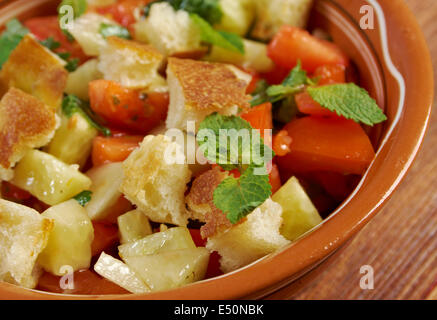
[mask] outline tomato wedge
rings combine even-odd
[[[375,156],[375,152],[369,139],[362,127],[353,121],[339,118],[325,118],[310,116],[294,120],[284,128],[293,140],[290,153],[283,157],[277,157],[277,163],[280,169],[283,174],[301,173],[319,171],[330,171],[345,174],[363,174]]]
[[[107,163],[118,162],[122,162],[137,148],[144,138],[143,136],[132,136],[124,135],[126,136],[110,137],[104,137],[98,136],[93,140],[92,155],[92,161],[94,166],[99,166]]]
[[[346,66],[349,64],[348,59],[345,55],[335,44],[315,37],[305,30],[298,28],[284,25],[279,31],[271,42],[268,47],[268,55],[276,64],[285,68],[292,68],[297,65],[299,59],[302,64],[302,68],[312,73],[319,67],[325,65],[334,65],[338,64]]]
[[[345,83],[346,81],[346,67],[343,65],[338,64],[336,65],[324,65],[320,67],[318,67],[315,71],[313,75],[319,79],[318,84],[319,85],[324,85],[341,83]]]
[[[167,115],[169,101],[169,97],[168,93],[153,92],[143,93],[137,90],[128,89],[113,81],[103,80],[94,80],[89,85],[90,105],[93,111],[99,115],[111,125],[119,128],[136,132],[143,134],[147,133],[166,119]]]

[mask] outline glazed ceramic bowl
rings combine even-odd
[[[316,0],[311,17],[310,28],[321,28],[327,31],[352,59],[358,71],[361,83],[385,110],[389,120],[382,125],[369,130],[372,141],[377,149],[377,156],[353,194],[323,223],[293,244],[244,268],[218,278],[203,281],[175,290],[144,295],[106,296],[65,296],[25,289],[4,283],[0,283],[0,298],[37,299],[88,298],[127,299],[215,299],[260,298],[290,284],[319,265],[343,245],[372,219],[395,190],[409,169],[419,149],[427,127],[433,99],[433,80],[431,60],[424,38],[412,14],[402,0]],[[0,26],[13,17],[22,19],[55,13],[57,0],[5,0],[0,5]]]

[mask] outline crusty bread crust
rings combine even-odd
[[[172,57],[168,59],[168,67],[179,81],[181,87],[185,98],[185,104],[186,108],[192,108],[198,110],[218,110],[227,108],[237,106],[243,109],[249,107],[249,98],[246,94],[248,83],[240,79],[227,64],[214,63],[185,59],[180,59]]]
[[[47,144],[53,138],[58,122],[57,117],[53,109],[34,97],[16,88],[11,88],[3,97],[0,104],[0,179],[9,180],[13,177],[10,170],[24,155],[29,149],[41,147]]]
[[[15,87],[33,95],[56,111],[61,104],[65,87],[67,82],[68,72],[64,69],[65,62],[42,45],[31,35],[26,35],[12,53],[7,61],[3,66],[0,75],[1,81],[9,87]]]
[[[36,285],[41,271],[36,263],[39,253],[46,247],[50,232],[53,227],[53,221],[42,217],[37,211],[28,207],[4,200],[0,200],[0,281],[5,281],[14,284],[33,289]]]

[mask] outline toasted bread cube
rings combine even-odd
[[[136,272],[148,286],[153,291],[167,290],[180,287],[187,284],[197,281],[202,280],[205,276],[207,270],[209,259],[209,253],[207,249],[200,247],[199,248],[168,251],[149,255],[129,257],[125,259],[126,264]]]
[[[103,78],[102,73],[98,69],[98,59],[91,59],[86,62],[80,66],[73,72],[69,73],[65,90],[66,93],[75,95],[81,99],[87,101],[89,100],[89,94],[88,92],[89,88],[89,84],[91,81]]]
[[[308,17],[312,6],[313,0],[255,0],[256,21],[251,34],[252,37],[263,40],[269,40],[276,34],[283,25],[289,25],[301,28],[305,28],[307,23]]]
[[[102,50],[98,66],[99,71],[103,74],[104,79],[118,82],[122,85],[129,88],[154,88],[166,85],[165,79],[159,75],[158,71],[163,62],[163,56],[157,50],[150,46],[142,44],[129,40],[122,39],[118,37],[107,37],[108,45]]]
[[[89,268],[92,256],[91,251],[91,247],[94,237],[94,231],[93,226],[85,210],[76,200],[73,199],[51,207],[41,214],[44,217],[54,221],[54,227],[50,234],[47,245],[40,255],[38,259],[39,264],[48,272],[60,276],[64,275],[63,266],[67,265],[72,267],[74,271]]]
[[[208,215],[211,215],[214,208],[212,208],[213,204],[213,195],[214,191],[222,181],[228,177],[227,172],[223,172],[218,168],[216,167],[212,169],[205,172],[197,177],[193,182],[189,193],[186,197],[186,203],[190,212],[192,219],[198,220],[205,223],[208,219]]]
[[[230,65],[191,60],[187,59],[169,58],[167,70],[168,81],[170,92],[170,102],[168,116],[166,123],[167,128],[175,128],[188,131],[187,121],[193,121],[197,124],[202,121],[205,117],[214,112],[218,112],[224,115],[233,115],[237,114],[239,108],[244,109],[249,107],[248,97],[246,94],[246,90],[251,78],[250,76]]]
[[[149,15],[146,19],[138,22],[135,26],[135,38],[139,41],[146,41],[156,48],[166,56],[188,52],[203,50],[201,43],[201,37],[199,29],[192,21],[188,13],[182,10],[175,11],[169,3],[161,2],[152,5]]]
[[[118,25],[116,22],[102,15],[96,13],[90,12],[84,14],[75,20],[71,27],[68,30],[79,44],[82,48],[86,55],[91,56],[98,56],[103,48],[106,47],[106,40],[100,32],[100,28],[102,24]]]
[[[273,200],[281,205],[283,209],[283,224],[281,227],[281,234],[289,240],[294,241],[307,232],[322,222],[322,219],[313,203],[299,182],[297,178],[291,177],[272,197]]]
[[[46,246],[53,226],[53,222],[40,215],[37,211],[31,208],[4,200],[0,200],[0,281],[3,281],[29,288],[33,288],[37,285],[38,279],[41,273],[41,269],[36,263],[38,256]]]
[[[86,174],[91,179],[92,183],[90,189],[92,192],[92,198],[85,206],[86,211],[87,209],[88,214],[92,221],[105,221],[112,220],[113,208],[117,203],[118,199],[123,195],[119,190],[121,184],[123,180],[123,171],[122,162],[111,163],[90,169]]]
[[[13,176],[12,168],[25,154],[25,153],[33,148],[38,148],[47,144],[53,137],[59,121],[53,109],[46,105],[36,98],[18,89],[12,88],[3,96],[0,102],[0,180],[10,180]]]
[[[255,16],[253,0],[220,0],[220,6],[223,14],[220,23],[217,25],[215,27],[221,30],[234,33],[242,36],[246,35],[250,28],[254,20]]]
[[[32,150],[27,152],[21,161],[17,165],[14,170],[14,177],[11,182],[22,189],[27,191],[43,202],[50,205],[55,205],[70,199],[91,186],[91,180],[85,175],[80,172],[78,165],[68,165],[49,154],[38,150]]]
[[[196,246],[187,227],[174,227],[166,230],[161,230],[160,232],[152,234],[134,242],[123,244],[118,247],[120,257],[123,259],[130,257],[147,255],[182,249],[194,249]]]
[[[60,160],[67,164],[77,164],[81,167],[83,167],[91,152],[93,139],[97,136],[98,132],[80,112],[76,112],[70,117],[68,117],[64,114],[61,115],[61,124],[50,143],[44,150],[58,158]]]
[[[123,244],[136,241],[145,237],[152,234],[152,228],[148,219],[146,215],[142,212],[138,210],[133,210],[122,215],[117,218],[117,223],[119,228],[120,238],[120,242]]]
[[[129,200],[134,204],[154,222],[167,223],[183,226],[187,226],[188,214],[185,206],[184,195],[188,183],[191,178],[191,173],[185,160],[185,156],[180,145],[173,141],[168,137],[160,135],[158,136],[147,136],[141,144],[139,149],[136,149],[123,164],[124,174],[124,179],[121,185],[120,190],[125,196]]]
[[[260,258],[277,250],[291,242],[280,234],[280,229],[282,222],[282,209],[280,205],[269,199],[247,216],[247,220],[239,224],[232,227],[224,232],[209,238],[206,247],[211,251],[217,251],[221,257],[220,263],[222,271],[226,273],[237,269],[255,261]]]
[[[100,275],[105,278],[130,292],[138,294],[150,292],[151,290],[131,268],[121,261],[110,256],[102,252],[98,260],[94,266],[94,270]]]
[[[12,52],[9,58],[3,66],[0,73],[0,77],[3,83],[9,87],[14,87],[22,90],[40,99],[42,102],[56,110],[61,104],[67,80],[68,74],[64,67],[65,63],[62,59],[43,46],[31,35],[26,35],[19,44]]]
[[[252,69],[258,72],[263,73],[271,71],[274,67],[273,61],[268,57],[267,52],[267,45],[264,43],[245,39],[243,40],[245,51],[244,55],[237,52],[232,52],[223,48],[213,46],[209,55],[205,57],[205,60],[215,62],[229,63],[243,67],[243,68]]]

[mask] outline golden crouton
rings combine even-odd
[[[283,237],[279,232],[282,222],[282,207],[268,198],[267,201],[248,215],[245,221],[221,233],[209,238],[206,247],[211,251],[217,251],[221,257],[220,263],[222,271],[226,273],[237,269],[255,261],[260,258],[277,250],[291,242]]]
[[[104,79],[118,82],[125,87],[134,88],[152,88],[166,85],[165,79],[159,75],[158,71],[163,62],[163,58],[162,54],[152,47],[148,45],[140,44],[134,41],[127,40],[117,37],[107,37],[108,45],[102,50],[98,67],[99,71],[103,74]]]
[[[0,281],[7,282],[29,288],[34,288],[37,284],[38,279],[41,273],[40,267],[36,265],[36,261],[41,251],[46,247],[50,232],[53,226],[53,221],[43,218],[37,211],[28,207],[4,200],[0,200]]]
[[[56,111],[61,104],[65,87],[67,82],[68,72],[64,69],[65,62],[42,45],[31,35],[26,35],[12,53],[7,61],[3,66],[0,75],[1,80],[9,87],[15,87],[35,96]]]
[[[123,164],[124,174],[124,179],[121,185],[120,190],[125,196],[129,200],[135,205],[154,222],[169,223],[186,227],[189,215],[185,206],[184,197],[187,185],[191,178],[191,173],[185,160],[185,156],[180,145],[173,141],[168,137],[162,135],[154,136],[149,135],[144,139],[139,148],[134,151]]]
[[[306,26],[311,7],[312,7],[313,0],[251,0],[255,3],[256,21],[250,36],[263,40],[269,40],[274,36],[283,25],[289,25],[302,28]]]
[[[168,117],[166,123],[167,128],[175,128],[187,130],[187,121],[201,122],[205,117],[214,112],[218,112],[224,115],[233,115],[237,114],[239,108],[244,109],[249,107],[249,96],[245,93],[251,77],[233,66],[225,64],[205,62],[186,59],[170,58],[168,60],[167,74],[170,93],[170,103]]]
[[[58,122],[57,117],[53,109],[34,97],[18,89],[12,88],[3,96],[0,102],[0,180],[9,180],[13,177],[13,173],[11,169],[25,154],[29,150],[33,148],[38,148],[48,144],[54,135]]]
[[[229,220],[227,219],[225,214],[214,205],[213,200],[213,193],[218,186],[224,179],[228,177],[228,172],[223,172],[217,167],[214,168],[198,176],[193,182],[189,193],[186,197],[186,202],[192,219],[198,220],[205,223],[201,229],[201,234],[203,238],[210,237],[224,228],[228,228],[232,226]]]

